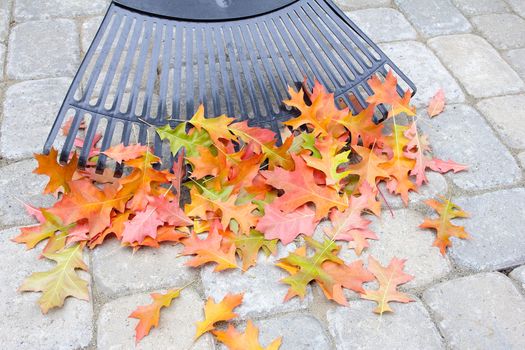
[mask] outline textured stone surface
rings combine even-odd
[[[525,2],[522,0],[507,0],[507,1],[514,10],[517,13],[523,17],[525,17]]]
[[[453,4],[448,0],[394,0],[400,9],[424,36],[430,37],[440,35],[469,32],[472,28],[469,22]]]
[[[511,272],[509,276],[514,279],[520,283],[521,283],[522,288],[524,288],[525,290],[525,265],[515,269]]]
[[[17,0],[14,9],[14,16],[16,21],[20,22],[39,19],[47,19],[55,17],[67,17],[86,16],[100,14],[105,10],[108,1],[104,0],[66,0],[68,1],[54,0],[37,1],[31,0]]]
[[[490,14],[474,17],[472,21],[478,31],[491,43],[498,49],[507,49],[520,48],[525,46],[525,20],[518,16],[513,14]]]
[[[310,315],[292,314],[277,316],[269,319],[253,321],[256,327],[259,328],[259,339],[262,345],[266,346],[279,336],[282,336],[282,343],[279,350],[326,350],[330,349],[330,342],[321,324],[317,319]],[[220,350],[225,350],[227,349],[222,343],[219,347]],[[239,329],[245,330],[245,324],[244,323]]]
[[[66,19],[33,21],[20,24],[13,28],[9,40],[7,71],[8,76],[12,79],[20,80],[62,76],[71,76],[75,74],[79,64],[79,44],[77,27],[74,21]]]
[[[6,47],[4,44],[0,44],[0,81],[3,81],[4,79],[4,68],[6,52]]]
[[[518,159],[523,169],[524,167],[525,169],[525,152],[522,152],[518,154]]]
[[[440,88],[444,89],[448,103],[454,103],[463,102],[465,98],[464,94],[455,80],[440,62],[434,54],[424,45],[418,42],[410,41],[408,42],[390,43],[380,45],[381,49],[386,53],[415,84],[418,89],[417,93],[412,100],[412,103],[417,106],[427,106],[428,102]]]
[[[343,9],[346,10],[350,10],[363,8],[374,7],[389,7],[393,1],[389,0],[335,0],[335,3]]]
[[[379,241],[370,241],[370,246],[362,256],[366,262],[369,255],[377,259],[385,266],[395,257],[406,259],[405,271],[414,276],[413,280],[402,286],[403,289],[417,288],[428,284],[435,280],[442,278],[450,272],[451,268],[448,258],[441,255],[438,248],[432,246],[435,237],[433,233],[417,228],[424,220],[424,216],[413,210],[402,209],[394,211],[394,217],[385,209],[380,219],[373,218],[370,228],[379,237]],[[345,257],[350,257],[349,261],[355,260],[355,256],[351,250],[340,253]]]
[[[81,27],[81,48],[83,53],[87,52],[92,41],[102,21],[103,17],[94,17],[88,19],[84,21]]]
[[[522,78],[523,79],[525,79],[525,49],[518,49],[516,50],[511,50],[505,53],[504,52],[504,56],[510,64],[514,69]]]
[[[453,239],[453,246],[450,250],[451,255],[455,262],[464,267],[476,270],[497,270],[525,264],[525,242],[522,238],[524,234],[523,221],[525,214],[525,189],[504,190],[466,198],[459,198],[454,201],[470,214],[472,219],[458,221],[458,225],[465,226],[467,232],[472,235],[472,239],[468,241]]]
[[[54,78],[41,80],[23,82],[10,86],[6,93],[3,112],[4,116],[1,128],[0,143],[0,153],[3,158],[18,159],[30,157],[35,153],[40,153],[65,95],[70,84],[70,78]]]
[[[462,278],[446,282],[430,288],[423,295],[423,300],[432,309],[442,333],[448,341],[452,349],[521,349],[525,347],[525,299],[507,277],[498,273],[486,273]]]
[[[492,13],[502,13],[510,11],[508,7],[504,0],[453,0],[453,3],[466,15],[471,16],[476,15],[480,15]]]
[[[460,81],[469,93],[475,97],[480,98],[519,92],[523,90],[525,85],[516,72],[513,71],[492,46],[481,37],[473,35],[456,35],[454,36],[445,36],[436,38],[429,40],[428,44],[433,48],[444,63]]]
[[[163,245],[158,249],[152,249],[144,248],[133,254],[132,249],[121,247],[118,241],[112,239],[96,249],[93,254],[93,268],[97,291],[109,296],[114,296],[125,293],[150,289],[171,288],[171,286],[183,285],[193,280],[196,274],[195,269],[184,266],[186,258],[177,257],[182,248],[169,245]]]
[[[212,350],[213,346],[210,334],[202,336],[198,341],[194,342],[195,329],[195,323],[203,319],[203,312],[204,302],[194,290],[189,288],[182,291],[180,297],[173,300],[171,306],[162,310],[160,318],[159,327],[152,329],[149,335],[143,339],[139,344],[135,344],[134,329],[139,320],[128,318],[129,314],[139,306],[151,303],[151,299],[148,294],[141,294],[125,297],[109,302],[102,307],[97,322],[97,348],[102,350],[111,349],[173,349],[196,350]],[[179,287],[177,284],[172,287]]]
[[[0,0],[0,42],[6,41],[8,36],[9,27],[10,21],[10,11],[12,4],[12,0]]]
[[[378,9],[366,9],[345,13],[375,42],[385,42],[412,39],[417,38],[417,34],[411,25],[400,12],[389,8],[380,8]]]
[[[52,196],[45,196],[41,194],[47,182],[47,177],[32,174],[32,170],[37,166],[37,161],[29,160],[16,163],[0,168],[0,225],[5,226],[30,224],[36,222],[26,212],[20,201],[31,204],[37,207],[48,206],[52,204],[54,200]],[[19,180],[23,177],[23,181]]]
[[[449,176],[453,183],[465,190],[473,190],[488,189],[504,185],[509,185],[520,181],[522,176],[521,171],[510,153],[496,137],[481,115],[471,107],[463,105],[449,105],[444,113],[438,117],[419,125],[429,136],[436,157],[445,160],[453,160],[459,163],[469,165],[469,170]]]
[[[328,312],[327,316],[330,331],[335,339],[337,350],[352,349],[396,349],[415,350],[446,349],[438,332],[425,309],[420,301],[405,304],[391,303],[395,313],[388,313],[380,317],[372,312],[374,306],[373,302],[358,300],[360,301],[351,301],[349,307],[338,307]]]
[[[241,318],[248,318],[269,315],[278,312],[292,311],[306,308],[312,297],[311,292],[309,289],[303,302],[298,298],[294,298],[287,302],[283,301],[289,286],[278,281],[289,275],[285,271],[279,268],[274,265],[277,259],[288,255],[288,251],[294,251],[296,247],[292,244],[289,244],[286,249],[282,249],[277,258],[272,256],[268,258],[264,255],[260,255],[256,266],[243,273],[239,270],[229,270],[219,273],[213,272],[214,266],[207,266],[202,269],[201,274],[202,282],[204,286],[206,295],[212,297],[216,300],[220,300],[228,293],[239,293],[244,292],[243,304],[236,309]]]
[[[20,232],[17,227],[0,232],[0,282],[0,296],[3,301],[0,306],[0,340],[3,349],[29,350],[38,349],[60,350],[84,348],[91,342],[93,330],[93,319],[92,302],[68,298],[62,308],[49,311],[47,315],[43,315],[37,303],[41,293],[20,293],[16,291],[25,279],[34,272],[47,270],[53,267],[54,263],[45,259],[38,260],[42,246],[38,247],[34,250],[26,251],[24,246],[13,243],[9,240]],[[83,273],[83,278],[87,279],[88,275]]]
[[[525,120],[524,115],[525,95],[515,95],[511,96],[497,97],[481,101],[477,104],[477,108],[486,116],[495,127],[500,134],[503,141],[504,142],[511,147],[521,149],[525,148]]]
[[[410,192],[409,197],[409,202],[408,207],[413,208],[422,204],[422,202],[428,199],[433,198],[448,191],[448,186],[445,177],[441,174],[430,171],[431,172],[427,172],[427,176],[429,183],[422,186],[418,192]],[[394,195],[388,191],[384,182],[379,185],[379,187],[390,207],[396,209],[406,207],[400,196]]]

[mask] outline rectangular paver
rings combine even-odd
[[[430,288],[423,295],[423,301],[429,305],[435,317],[442,332],[452,349],[502,349],[525,349],[525,299],[507,277],[498,273],[487,273],[462,278],[446,282]]]
[[[499,270],[525,264],[525,242],[522,238],[524,233],[523,222],[525,215],[525,189],[519,188],[488,193],[472,197],[459,198],[454,201],[472,215],[470,219],[458,221],[457,224],[464,226],[472,236],[472,240],[461,240],[453,239],[453,245],[450,251],[451,256],[456,263],[462,267],[479,271]]]
[[[373,9],[366,9],[349,12],[345,12],[349,18],[353,21],[375,42],[384,42],[415,39],[417,38],[417,33],[411,25],[399,11],[388,8],[375,8]]]
[[[453,2],[465,15],[470,16],[486,14],[497,13],[504,13],[510,11],[509,7],[504,0],[452,0]]]
[[[511,147],[521,149],[525,149],[525,119],[524,117],[525,95],[514,95],[490,98],[481,101],[475,106],[489,119],[490,123],[494,125],[496,130],[500,133],[502,140]]]
[[[391,303],[395,312],[380,316],[373,313],[374,303],[367,301],[351,301],[349,307],[337,307],[327,313],[329,329],[334,338],[337,350],[356,349],[391,349],[422,350],[445,349],[443,342],[425,307],[416,298],[416,302],[405,304]]]
[[[4,70],[6,51],[6,47],[5,45],[0,43],[0,81],[3,81],[4,79]]]
[[[14,16],[16,21],[19,22],[41,19],[47,19],[57,17],[70,17],[95,15],[103,13],[109,1],[105,0],[66,0],[68,1],[54,0],[37,1],[31,0],[17,0],[14,9]]]
[[[412,100],[412,104],[417,106],[426,108],[429,101],[439,89],[444,89],[447,101],[447,103],[460,103],[464,101],[465,97],[463,91],[456,81],[441,63],[432,51],[422,43],[411,41],[406,42],[386,43],[380,45],[381,49],[386,53],[415,84],[418,89],[417,93]]]
[[[525,19],[513,14],[489,14],[472,18],[472,22],[480,33],[484,37],[493,45],[498,49],[512,49],[525,47]]]
[[[87,301],[70,298],[66,300],[63,308],[50,310],[45,316],[37,303],[41,293],[21,293],[17,291],[24,279],[34,272],[45,271],[53,267],[54,263],[45,259],[39,259],[41,252],[38,248],[27,252],[25,246],[10,241],[10,239],[19,234],[19,227],[0,232],[0,282],[0,296],[3,301],[0,307],[0,341],[3,349],[22,350],[31,350],[35,349],[48,350],[61,349],[65,350],[83,348],[89,345],[93,336],[93,310],[92,301]],[[89,280],[89,274],[81,273],[82,279]]]
[[[441,35],[471,32],[472,26],[459,10],[448,0],[394,0],[400,9],[424,36],[431,37]]]
[[[422,112],[426,121],[418,124],[428,134],[435,156],[444,160],[451,160],[470,166],[467,171],[451,175],[447,175],[454,184],[465,190],[474,190],[491,189],[496,187],[514,184],[520,181],[522,177],[522,172],[512,155],[498,139],[485,120],[474,108],[464,105],[449,105],[443,114],[431,120],[426,117],[426,111]]]
[[[525,49],[517,49],[515,50],[511,50],[504,53],[503,55],[514,69],[521,77],[523,79],[525,79]]]
[[[73,20],[65,19],[34,21],[19,24],[13,28],[10,35],[7,68],[7,73],[10,79],[19,80],[66,76],[71,76],[76,73],[79,63],[79,43],[77,27]]]
[[[13,1],[11,0],[0,0],[0,42],[8,41],[7,40],[10,23],[10,18],[11,8]]]
[[[459,80],[470,94],[477,98],[487,97],[519,92],[525,88],[525,84],[517,74],[501,57],[497,51],[485,40],[478,36],[468,34],[462,35],[445,36],[431,39],[428,43],[446,65]]]
[[[5,95],[5,100],[3,110],[3,121],[1,126],[0,143],[0,155],[5,158],[12,159],[18,159],[30,157],[35,153],[41,153],[44,142],[55,119],[61,104],[70,84],[71,78],[54,78],[41,80],[26,81],[10,86]]]

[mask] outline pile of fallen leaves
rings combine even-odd
[[[257,264],[258,253],[275,254],[279,244],[286,245],[294,242],[298,248],[275,264],[290,275],[280,281],[290,286],[284,301],[297,297],[304,298],[309,284],[316,283],[328,299],[347,306],[344,289],[352,290],[377,303],[376,313],[392,311],[389,302],[410,302],[410,298],[397,288],[413,278],[404,272],[404,260],[395,258],[385,268],[371,256],[366,263],[361,260],[348,263],[338,256],[343,242],[359,256],[377,236],[370,229],[368,216],[381,214],[379,183],[384,181],[389,192],[399,195],[407,204],[410,191],[416,191],[427,182],[426,171],[444,172],[465,170],[462,165],[433,158],[427,137],[419,132],[414,108],[410,105],[410,93],[398,96],[396,78],[390,73],[384,80],[374,77],[369,83],[375,94],[367,99],[369,106],[356,115],[335,105],[333,94],[329,94],[318,84],[310,91],[289,91],[291,98],[284,103],[299,110],[299,116],[284,123],[282,135],[226,117],[205,118],[202,106],[191,120],[181,123],[174,129],[168,126],[157,129],[158,135],[169,143],[175,160],[171,169],[159,170],[160,159],[145,145],[115,146],[101,153],[129,169],[122,178],[114,178],[111,173],[97,174],[93,167],[101,151],[93,144],[91,162],[85,170],[77,170],[77,157],[73,154],[68,165],[57,164],[57,153],[54,149],[49,155],[37,155],[38,167],[35,172],[51,178],[44,192],[57,195],[58,200],[51,208],[27,208],[40,224],[25,228],[14,240],[31,248],[46,240],[42,255],[57,263],[50,271],[31,274],[19,290],[42,292],[39,303],[43,312],[62,306],[66,297],[88,299],[88,283],[77,274],[77,270],[88,270],[82,255],[84,249],[93,249],[111,238],[134,250],[166,244],[181,244],[189,266],[196,267],[214,263],[216,273],[229,269],[246,270]],[[229,295],[220,304],[208,299],[205,310],[205,320],[198,323],[196,337],[211,330],[217,339],[232,349],[262,349],[257,340],[258,330],[249,322],[244,334],[231,325],[225,331],[214,329],[215,322],[232,320],[236,315],[231,311],[242,302],[242,295]],[[467,215],[448,200],[427,202],[439,213],[439,218],[426,220],[422,226],[437,231],[435,244],[444,254],[452,236],[467,238],[467,233],[449,220]],[[152,294],[153,303],[139,308],[129,316],[140,320],[136,329],[137,342],[159,323],[160,308],[169,306],[184,288],[176,288],[164,294]],[[388,122],[374,124],[374,112],[379,104],[388,108]],[[332,223],[323,233],[324,237],[314,237],[315,228],[322,219]],[[438,114],[444,106],[438,94],[431,114]],[[378,289],[364,289],[363,283],[378,281]],[[278,349],[280,342],[278,338],[268,349]],[[402,124],[398,119],[410,120]]]

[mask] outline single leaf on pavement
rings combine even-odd
[[[430,101],[427,111],[430,118],[432,118],[442,113],[445,107],[445,94],[443,89],[440,89],[432,98]]]
[[[447,247],[451,246],[452,244],[449,237],[456,237],[462,239],[469,239],[470,235],[465,231],[464,227],[454,225],[450,220],[457,218],[466,218],[470,216],[458,206],[441,195],[440,200],[431,199],[424,202],[438,213],[439,217],[438,219],[432,219],[426,218],[424,222],[419,226],[422,228],[427,228],[436,230],[437,235],[433,245],[439,248],[442,255],[445,255]]]
[[[63,166],[57,162],[58,152],[56,149],[52,148],[48,155],[40,154],[35,154],[35,158],[38,163],[38,167],[32,172],[41,175],[45,175],[49,177],[49,181],[44,190],[44,193],[48,193],[50,194],[55,193],[58,189],[62,188],[64,192],[69,192],[70,189],[68,184],[72,179],[77,167],[78,159],[77,155],[75,152],[69,163]]]
[[[173,299],[178,298],[180,295],[181,289],[173,289],[164,294],[158,293],[149,294],[153,300],[152,303],[144,306],[140,306],[128,316],[130,318],[134,318],[140,320],[135,329],[135,338],[137,343],[146,336],[148,335],[152,327],[158,327],[160,316],[160,312],[163,307],[169,307]]]
[[[197,322],[197,329],[195,339],[199,338],[202,335],[207,332],[215,329],[215,323],[222,321],[228,321],[238,316],[232,311],[241,304],[243,299],[243,293],[239,294],[227,294],[221,302],[217,303],[210,297],[207,301],[204,309],[205,319],[202,321]]]
[[[82,257],[83,244],[77,244],[56,253],[45,253],[44,255],[47,259],[54,260],[57,264],[51,270],[44,272],[38,272],[34,273],[24,281],[19,290],[24,291],[43,292],[38,302],[43,313],[47,313],[51,308],[61,307],[67,297],[72,296],[79,299],[89,300],[88,283],[77,275],[75,269],[88,270],[87,265],[83,262]]]
[[[267,347],[263,347],[259,342],[259,331],[253,324],[251,320],[248,320],[246,327],[245,333],[241,333],[238,331],[230,324],[226,331],[213,331],[213,333],[217,339],[217,340],[226,345],[229,350],[277,350],[280,348],[282,337],[277,338]]]
[[[405,262],[405,260],[394,258],[393,257],[390,263],[386,268],[380,265],[380,264],[377,260],[370,256],[369,259],[368,269],[376,278],[379,284],[379,290],[366,290],[365,293],[361,294],[361,298],[374,301],[379,305],[373,311],[378,314],[382,314],[385,312],[393,312],[389,304],[391,302],[407,303],[413,301],[408,295],[397,290],[398,286],[406,283],[412,280],[413,276],[407,274],[403,271]]]

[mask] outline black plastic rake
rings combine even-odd
[[[297,112],[283,105],[282,100],[288,98],[287,86],[299,86],[306,76],[311,87],[315,78],[355,112],[366,106],[366,98],[372,92],[367,82],[373,74],[384,78],[391,68],[399,78],[399,93],[408,88],[415,92],[415,86],[372,41],[329,0],[113,0],[101,25],[75,77],[44,147],[44,152],[48,153],[66,120],[71,122],[69,133],[63,142],[59,161],[67,163],[80,129],[84,129],[84,143],[79,156],[79,167],[85,167],[94,140],[99,142],[102,151],[117,143],[151,143],[157,156],[163,156],[162,142],[150,127],[176,124],[191,117],[200,104],[204,104],[208,116],[226,115],[249,121],[250,125],[270,128],[278,132],[280,122],[295,116]],[[106,165],[106,155],[98,158],[97,171],[103,171]],[[380,105],[378,122],[386,111]],[[95,139],[97,134],[102,136],[100,141]]]

